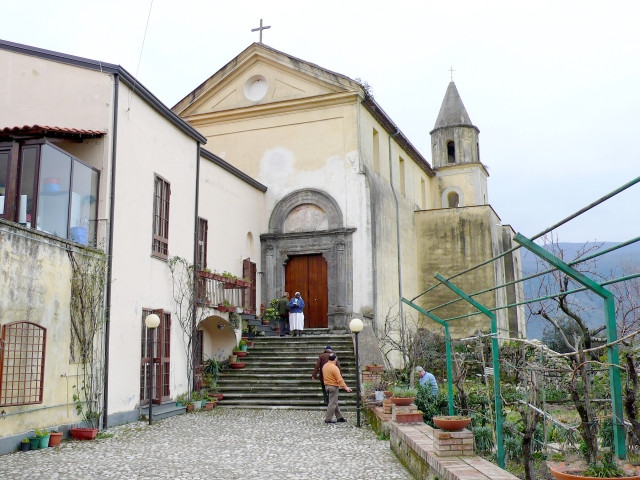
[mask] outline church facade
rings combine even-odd
[[[400,298],[413,298],[434,284],[434,273],[451,274],[502,253],[510,247],[511,228],[503,225],[488,203],[487,172],[479,157],[478,129],[471,122],[453,82],[449,85],[432,134],[432,165],[412,144],[361,84],[342,75],[255,42],[174,106],[172,110],[208,139],[207,148],[267,186],[261,243],[263,303],[285,291],[300,291],[308,301],[307,314],[309,327],[345,328],[353,315],[366,317],[375,329],[388,319],[399,319],[405,313]],[[470,293],[477,284],[491,286],[518,275],[519,258],[510,255],[508,261],[499,260],[487,271],[463,280],[461,287]],[[506,337],[524,335],[522,311],[498,311],[499,329]],[[455,324],[451,330],[462,336],[486,329],[487,320],[473,318]],[[506,304],[506,292],[482,296],[489,308]],[[447,295],[437,295],[417,302],[428,308]],[[510,298],[516,299],[520,293],[513,288]]]

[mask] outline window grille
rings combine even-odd
[[[46,329],[32,322],[21,321],[7,324],[2,327],[0,366],[0,405],[5,406],[42,403],[45,359]]]

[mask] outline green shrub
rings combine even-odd
[[[565,389],[559,389],[550,386],[545,388],[544,392],[546,401],[551,402],[561,401],[568,399],[569,395],[568,391]]]
[[[417,396],[414,402],[420,411],[423,412],[423,421],[433,427],[435,427],[432,421],[433,416],[444,415],[448,415],[448,402],[447,393],[440,391],[435,395],[431,394],[431,389],[419,386],[417,388]]]
[[[515,459],[522,455],[522,442],[520,438],[515,436],[507,436],[504,440],[505,450],[507,454],[508,454],[510,458]],[[484,428],[483,426],[479,428]]]
[[[393,397],[402,398],[417,397],[418,392],[417,389],[401,386],[395,386],[391,388]]]
[[[613,424],[611,418],[604,420],[601,424],[599,434],[603,447],[614,447],[614,437]]]
[[[473,428],[474,437],[477,450],[484,453],[487,453],[492,451],[494,447],[493,432],[491,428],[487,426],[481,426]]]

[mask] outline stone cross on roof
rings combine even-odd
[[[259,43],[262,43],[262,31],[268,29],[272,27],[270,26],[264,26],[263,28],[263,19],[260,19],[260,27],[252,29],[251,32],[259,31]]]

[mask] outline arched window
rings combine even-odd
[[[447,195],[448,207],[451,208],[455,208],[459,206],[459,196],[457,192],[453,191],[452,191]]]
[[[455,145],[454,141],[448,141],[447,144],[447,159],[448,163],[455,163]]]

